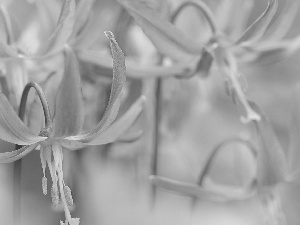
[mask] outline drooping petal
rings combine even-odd
[[[197,62],[200,57],[196,56],[192,59],[183,60],[171,66],[155,66],[157,65],[149,66],[144,66],[138,65],[134,60],[130,60],[130,58],[126,57],[126,72],[128,77],[142,79],[140,78],[163,77],[169,77],[173,76],[184,77],[188,77],[192,76],[195,72]],[[94,51],[83,49],[79,49],[81,50],[77,50],[77,55],[82,61],[94,64],[101,67],[102,74],[108,75],[112,74],[111,70],[113,69],[113,64],[108,56],[102,54]]]
[[[236,44],[239,44],[243,42],[254,42],[258,40],[265,34],[266,30],[273,18],[277,10],[278,6],[278,0],[268,0],[268,5],[266,9],[256,21],[251,24],[236,42]]]
[[[138,25],[142,28],[144,32],[156,47],[158,51],[162,54],[170,57],[175,60],[182,60],[186,59],[192,55],[199,55],[204,45],[196,42],[191,38],[189,38],[183,33],[159,14],[159,13],[146,5],[136,0],[117,0],[129,13],[135,20]]]
[[[134,123],[140,115],[143,109],[143,106],[145,101],[145,97],[143,96],[138,99],[122,117],[109,126],[109,127],[102,131],[95,134],[95,135],[84,138],[84,139],[79,136],[77,136],[66,138],[68,140],[78,140],[83,143],[85,143],[88,145],[100,145],[109,143],[113,142],[118,139],[118,137],[125,133]]]
[[[84,118],[84,110],[83,103],[79,70],[79,66],[75,55],[71,48],[66,47],[65,53],[66,53],[65,61],[65,65],[64,76],[59,89],[56,99],[55,111],[54,122],[53,135],[56,137],[63,137],[70,136],[78,134],[81,130],[83,124]]]
[[[73,31],[74,24],[75,20],[75,11],[76,5],[75,0],[64,0],[60,14],[55,31],[54,31],[45,47],[44,52],[41,54],[45,54],[50,55],[56,53],[61,50],[62,50],[64,46],[68,41]]]
[[[118,113],[119,108],[122,95],[122,88],[126,80],[125,58],[123,53],[111,32],[105,32],[106,36],[110,41],[112,53],[113,63],[113,78],[111,91],[109,101],[107,107],[103,116],[101,120],[97,126],[86,132],[84,132],[77,136],[77,140],[85,139],[93,137],[107,128],[115,119]]]
[[[13,162],[22,158],[35,149],[38,145],[38,143],[35,144],[29,145],[28,145],[21,148],[17,150],[10,152],[0,153],[0,163],[8,163]]]
[[[286,180],[288,171],[287,160],[283,150],[274,132],[271,124],[268,119],[263,113],[261,109],[253,102],[250,102],[251,106],[255,111],[259,113],[261,117],[261,121],[254,121],[255,126],[257,130],[259,138],[258,154],[257,159],[257,183],[259,188],[269,187],[277,184]]]
[[[5,96],[0,92],[0,139],[9,142],[20,145],[30,145],[46,139],[45,137],[41,137],[33,134],[28,128],[20,119],[17,115]]]
[[[150,176],[151,183],[158,187],[176,194],[194,197],[206,200],[217,202],[224,202],[247,199],[253,196],[255,193],[254,189],[250,189],[230,188],[223,188],[218,191],[214,191],[209,189],[206,189],[197,185],[191,184],[170,179],[156,176]]]

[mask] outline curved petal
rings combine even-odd
[[[249,41],[253,42],[258,40],[265,34],[266,30],[273,18],[277,10],[278,6],[278,0],[268,0],[268,5],[266,9],[257,20],[252,23],[241,36],[236,42],[236,44],[239,44],[243,42],[249,42]]]
[[[106,36],[110,41],[112,53],[113,63],[113,78],[111,91],[109,101],[107,107],[103,116],[101,120],[96,127],[86,132],[84,132],[77,136],[79,140],[82,139],[87,139],[96,135],[100,132],[100,133],[104,130],[114,121],[117,116],[120,105],[122,94],[122,89],[124,84],[126,80],[125,58],[123,53],[115,39],[112,32],[105,32]]]
[[[61,83],[59,91],[56,97],[55,114],[54,118],[53,137],[64,137],[68,136],[77,135],[81,130],[83,124],[84,118],[84,111],[82,95],[81,88],[81,84],[79,70],[79,66],[75,55],[71,48],[67,47],[65,53],[66,51],[65,63],[65,67],[63,79]]]
[[[152,42],[160,53],[169,57],[175,60],[182,60],[192,56],[193,55],[199,55],[204,46],[204,45],[194,41],[193,39],[188,37],[182,32],[178,29],[160,14],[156,11],[139,1],[135,0],[117,0],[129,13],[135,20],[136,22],[142,29],[147,36]]]
[[[80,138],[80,136],[68,137],[67,140],[78,140],[89,145],[100,145],[109,143],[113,142],[118,139],[118,137],[125,133],[134,123],[142,112],[144,103],[145,101],[145,97],[143,96],[137,100],[123,116],[106,129],[92,136],[91,136],[84,138]]]
[[[45,137],[41,137],[33,134],[29,129],[20,119],[17,115],[5,96],[0,92],[0,139],[9,142],[20,145],[28,145],[36,143],[42,141],[46,139]]]
[[[223,190],[215,191],[208,189],[206,189],[200,186],[183,182],[177,181],[171,179],[155,176],[150,176],[150,179],[153,184],[162,189],[168,191],[178,194],[183,195],[195,197],[216,202],[226,202],[231,201],[242,200],[247,199],[251,197],[255,194],[254,188],[247,189],[235,188],[227,188]]]
[[[10,152],[0,153],[0,163],[8,163],[13,162],[22,158],[35,149],[39,144],[37,142],[36,144],[25,146],[17,150]]]

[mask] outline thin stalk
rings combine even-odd
[[[151,164],[151,175],[157,175],[158,169],[158,161],[160,144],[161,140],[160,133],[160,126],[162,114],[162,106],[161,102],[162,88],[162,82],[163,82],[162,78],[158,78],[156,81],[155,100],[155,117],[154,130],[154,134],[153,143],[154,143],[152,155]],[[156,188],[153,184],[152,187],[152,204],[154,205],[156,197]]]
[[[22,94],[19,110],[19,114],[18,114],[21,120],[24,121],[26,107],[27,99],[30,89],[33,88],[35,89],[41,101],[44,113],[45,119],[45,123],[46,129],[50,128],[51,124],[51,119],[50,110],[48,105],[47,100],[42,89],[38,84],[34,82],[29,82],[25,87]],[[14,174],[13,195],[13,215],[14,225],[20,225],[21,223],[21,179],[22,163],[22,159],[15,161],[14,164]],[[16,144],[16,149],[18,149],[22,147],[23,146],[17,145]]]

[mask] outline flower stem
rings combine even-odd
[[[158,78],[156,81],[155,98],[155,118],[153,143],[154,143],[151,161],[151,175],[157,175],[158,167],[158,161],[160,142],[160,127],[162,111],[161,106],[162,85],[162,78]],[[153,204],[155,203],[156,195],[156,188],[153,184],[152,187],[152,198]]]
[[[50,110],[44,93],[42,89],[38,84],[34,82],[30,82],[24,88],[19,109],[19,116],[22,121],[24,120],[25,113],[27,100],[30,88],[34,88],[36,91],[41,101],[44,113],[45,119],[45,123],[46,129],[51,127],[51,119]],[[13,195],[13,215],[14,225],[20,225],[21,223],[21,179],[22,163],[22,159],[15,161],[14,164],[14,174]],[[22,147],[16,144],[16,149],[18,149]]]

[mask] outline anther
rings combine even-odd
[[[66,200],[66,201],[69,206],[73,206],[73,200],[71,192],[71,190],[68,186],[64,186],[64,187],[63,191],[64,189],[64,193]]]
[[[42,179],[42,186],[43,194],[46,195],[47,195],[47,178],[44,176]]]
[[[58,189],[57,186],[53,186],[51,189],[51,194],[52,202],[54,206],[58,206],[59,202],[60,202]]]

